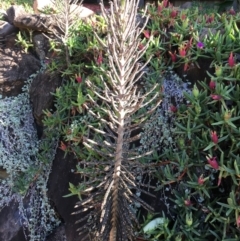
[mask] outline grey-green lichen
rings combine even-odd
[[[59,225],[60,221],[50,204],[47,195],[47,185],[48,177],[51,171],[52,160],[54,159],[58,141],[58,137],[50,140],[45,140],[39,141],[37,137],[37,133],[34,124],[34,120],[30,103],[28,90],[32,80],[38,73],[30,76],[23,89],[23,93],[13,97],[0,98],[0,168],[6,172],[6,177],[0,181],[0,210],[14,199],[19,203],[19,212],[24,229],[28,240],[33,241],[43,241],[55,226]],[[47,145],[49,149],[39,152],[42,147]],[[40,71],[44,71],[45,67],[44,65]],[[23,193],[21,191],[26,189]],[[48,161],[43,161],[43,159]]]
[[[5,98],[1,100],[0,111],[0,166],[5,169],[12,179],[19,172],[24,172],[28,170],[29,166],[33,164],[36,161],[35,158],[38,151],[38,142],[35,128],[34,127],[34,122],[30,105],[25,93],[24,93],[14,97]]]
[[[177,108],[183,103],[184,99],[184,92],[189,92],[188,83],[183,81],[174,71],[170,68],[165,74],[162,81],[162,95],[163,93],[162,101],[160,105],[151,116],[145,124],[142,131],[141,135],[139,151],[141,153],[148,151],[154,151],[159,153],[163,153],[167,149],[176,149],[175,130],[175,126],[174,124],[175,116],[171,109],[172,104]]]

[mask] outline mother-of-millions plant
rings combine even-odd
[[[133,144],[141,136],[133,134],[141,128],[148,115],[160,104],[159,91],[157,85],[152,86],[150,90],[147,91],[141,88],[138,83],[143,74],[143,70],[147,63],[143,65],[139,63],[147,47],[139,50],[140,36],[145,25],[140,29],[137,17],[137,11],[138,1],[130,0],[122,1],[114,0],[110,5],[110,11],[104,10],[103,1],[101,3],[102,14],[107,24],[107,33],[106,42],[96,36],[106,53],[106,57],[109,65],[108,71],[102,69],[101,84],[99,87],[87,79],[86,83],[89,88],[87,96],[88,100],[84,106],[88,111],[98,122],[98,126],[88,124],[88,135],[83,136],[83,144],[89,151],[93,155],[85,160],[82,160],[78,171],[83,175],[86,181],[82,185],[83,191],[80,193],[88,197],[79,201],[76,206],[79,210],[74,213],[84,216],[78,222],[82,223],[85,221],[84,225],[77,230],[81,233],[87,230],[91,229],[91,239],[96,240],[106,240],[113,241],[120,240],[124,241],[129,240],[134,240],[135,228],[138,222],[135,214],[136,206],[140,204],[147,209],[152,209],[140,197],[141,192],[148,193],[143,182],[143,176],[149,168],[140,160],[149,153],[139,154]]]

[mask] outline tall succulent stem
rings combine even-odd
[[[102,0],[101,5],[102,13],[107,25],[107,39],[105,43],[96,35],[100,43],[105,51],[109,66],[108,71],[102,69],[103,75],[101,76],[102,84],[102,88],[87,80],[86,83],[98,99],[98,102],[90,94],[88,96],[96,110],[90,113],[101,122],[99,129],[93,127],[89,125],[89,127],[96,135],[92,138],[85,136],[83,144],[103,157],[103,159],[97,163],[104,167],[109,166],[108,171],[103,179],[105,190],[100,212],[100,222],[95,239],[99,240],[120,241],[133,240],[134,234],[134,224],[137,220],[132,210],[129,206],[137,202],[142,204],[146,209],[152,209],[136,195],[134,189],[144,193],[135,177],[142,173],[145,167],[138,160],[146,154],[140,155],[129,147],[132,142],[140,137],[132,135],[132,131],[136,129],[153,110],[159,105],[160,101],[158,97],[157,85],[154,85],[151,90],[145,92],[136,84],[143,74],[143,69],[148,63],[148,62],[141,66],[139,62],[147,47],[140,50],[138,48],[140,42],[139,38],[142,31],[137,20],[137,11],[138,1],[130,0],[125,0],[124,4],[118,0],[114,0],[110,4],[110,13],[105,9]],[[140,114],[139,109],[145,108],[145,114]],[[98,190],[96,195],[102,195],[102,191]],[[81,201],[79,206],[84,203]]]

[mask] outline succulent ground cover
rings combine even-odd
[[[142,33],[138,50],[146,48],[145,54],[139,62],[143,64],[149,61],[145,69],[146,74],[142,76],[139,86],[147,89],[156,83],[160,84],[163,102],[141,130],[142,138],[139,143],[135,143],[140,148],[139,153],[143,148],[156,151],[149,156],[141,159],[143,163],[154,163],[155,167],[152,177],[156,185],[155,191],[161,205],[158,209],[159,213],[151,215],[153,227],[145,229],[138,235],[150,240],[238,240],[240,223],[239,202],[239,169],[240,165],[239,148],[240,133],[239,126],[240,115],[239,96],[239,88],[240,66],[238,62],[240,50],[239,44],[240,36],[240,15],[232,9],[220,14],[215,11],[202,13],[198,7],[183,10],[173,7],[168,1],[164,0],[157,5],[148,5],[147,10],[150,17],[145,29]],[[75,153],[79,161],[78,172],[82,175],[88,176],[87,172],[94,169],[83,169],[80,161],[99,156],[94,151],[84,148],[81,143],[87,131],[86,123],[92,123],[96,128],[99,124],[86,109],[86,103],[91,102],[86,96],[88,89],[84,81],[90,81],[100,88],[103,83],[98,76],[109,70],[106,52],[98,40],[100,38],[105,41],[107,27],[104,18],[98,16],[87,23],[80,21],[72,30],[67,43],[71,57],[72,64],[66,69],[63,62],[61,68],[54,62],[49,62],[49,68],[53,70],[56,65],[61,71],[66,80],[65,85],[56,92],[56,109],[54,113],[47,112],[46,125],[52,128],[57,125],[62,134],[60,148],[65,151]],[[69,187],[71,192],[79,195],[85,191],[83,184]],[[173,92],[177,88],[183,88],[179,98],[175,98],[177,94],[169,97],[168,92]],[[155,217],[161,218],[161,222],[154,226]],[[179,82],[178,87],[171,82],[175,80]],[[168,98],[168,104],[164,104],[164,98]],[[192,70],[195,75],[193,79],[190,74]],[[145,224],[150,221],[149,215]],[[93,29],[98,35],[97,39]]]
[[[140,22],[145,27],[139,37],[136,50],[144,53],[139,60],[139,65],[144,66],[141,78],[136,82],[137,90],[143,95],[157,83],[160,87],[158,91],[163,101],[148,115],[148,119],[135,130],[139,138],[129,146],[140,154],[149,152],[148,156],[140,156],[141,166],[151,166],[147,173],[143,172],[135,177],[145,181],[146,191],[156,196],[156,210],[146,215],[141,211],[137,216],[142,224],[135,231],[139,240],[213,240],[238,241],[240,233],[240,194],[239,190],[240,168],[239,144],[240,140],[240,101],[240,88],[239,84],[240,76],[240,14],[231,9],[226,12],[204,11],[199,6],[182,10],[174,7],[167,0],[163,0],[156,5],[147,5],[147,12],[149,18],[146,25]],[[59,71],[63,78],[63,84],[54,94],[56,99],[54,110],[46,110],[45,124],[48,129],[60,134],[59,147],[66,155],[70,152],[76,155],[76,171],[82,179],[80,183],[70,184],[68,196],[78,195],[80,200],[85,198],[91,188],[91,183],[100,185],[97,174],[107,172],[110,167],[104,165],[102,155],[109,150],[105,145],[102,149],[87,148],[86,135],[90,144],[96,144],[93,133],[99,142],[109,142],[117,136],[102,136],[111,126],[101,124],[103,120],[109,121],[113,116],[108,116],[107,108],[117,109],[106,104],[97,93],[109,93],[103,89],[110,86],[107,73],[111,73],[111,56],[106,48],[109,24],[101,14],[86,21],[79,20],[71,27],[64,44],[52,40],[52,46],[58,59],[45,60],[48,70],[54,72]],[[132,212],[136,212],[141,203],[140,199],[131,205]],[[126,170],[129,176],[124,176],[125,181],[133,181],[130,170]],[[101,209],[101,202],[94,202],[95,211]],[[147,113],[151,108],[146,106],[139,114]],[[141,190],[136,196],[142,194],[145,190]],[[151,95],[144,100],[152,100]],[[157,101],[151,105],[157,105]]]
[[[239,149],[240,132],[239,127],[240,114],[239,109],[239,66],[240,15],[232,9],[220,14],[215,11],[202,13],[198,7],[183,10],[173,7],[168,1],[164,0],[157,5],[148,5],[149,20],[141,36],[141,41],[138,47],[139,51],[147,46],[146,51],[140,62],[144,63],[151,58],[139,85],[143,88],[148,88],[156,83],[161,84],[162,104],[142,129],[142,138],[139,145],[139,153],[143,148],[157,150],[141,162],[154,163],[156,167],[153,177],[156,183],[156,193],[160,198],[159,213],[152,216],[162,218],[158,225],[151,228],[144,229],[146,233],[138,234],[148,240],[238,240],[240,223],[239,202],[239,168],[240,164]],[[109,69],[106,53],[93,33],[93,29],[104,42],[106,34],[106,23],[100,15],[87,23],[79,22],[72,30],[72,34],[68,40],[68,44],[71,55],[72,63],[67,69],[61,68],[63,75],[67,79],[65,85],[56,92],[56,110],[54,114],[48,113],[46,120],[46,125],[53,127],[57,121],[62,134],[60,148],[65,151],[75,153],[79,161],[78,172],[83,175],[87,175],[81,165],[81,159],[89,158],[89,151],[81,145],[83,137],[87,130],[85,123],[91,122],[93,126],[98,124],[85,108],[85,103],[91,100],[86,98],[87,88],[85,83],[86,79],[99,87],[103,84],[98,76]],[[75,189],[71,185],[70,190],[74,193],[84,193],[83,185],[79,184]],[[176,98],[177,93],[169,98],[168,92],[173,92],[177,88],[182,88],[181,98]],[[49,68],[54,70],[55,63],[49,63]],[[178,86],[171,83],[175,80],[181,82]],[[164,104],[164,98],[168,98],[168,105]],[[195,73],[194,79],[189,73]],[[91,150],[91,156],[97,155]],[[149,223],[149,217],[145,223]]]

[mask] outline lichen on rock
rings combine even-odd
[[[189,83],[184,81],[170,68],[164,75],[162,82],[162,101],[158,108],[154,112],[145,124],[142,131],[141,136],[139,151],[140,153],[153,150],[159,154],[164,152],[167,148],[174,150],[176,147],[176,140],[174,139],[175,133],[175,126],[174,124],[175,116],[171,109],[172,104],[177,108],[184,102],[184,92],[190,93]]]
[[[49,175],[51,171],[51,166],[55,153],[57,147],[58,139],[54,139],[48,140],[47,147],[47,151],[42,149],[46,140],[39,141],[36,130],[29,95],[29,86],[34,78],[38,73],[30,76],[23,89],[23,93],[16,96],[3,98],[1,96],[0,103],[0,169],[0,198],[0,210],[5,206],[10,204],[13,199],[18,203],[20,220],[16,220],[22,223],[22,227],[26,231],[24,235],[28,236],[27,240],[34,241],[43,241],[53,228],[59,225],[60,221],[49,202],[47,194],[47,183]],[[44,162],[42,158],[48,159],[48,162]],[[44,67],[39,71],[44,71]]]

